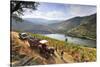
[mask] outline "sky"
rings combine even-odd
[[[56,3],[52,3],[40,2],[40,4],[37,8],[37,10],[33,11],[29,9],[25,9],[24,16],[21,17],[24,18],[39,18],[49,20],[65,20],[73,17],[80,16],[80,17],[90,15],[96,13],[96,6],[90,5],[80,5],[76,4],[78,5],[74,4],[66,4]]]

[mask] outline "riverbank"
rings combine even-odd
[[[65,42],[73,43],[75,45],[79,45],[89,47],[96,48],[96,41],[95,40],[85,39],[76,37],[66,36],[63,34],[43,34],[43,36],[44,36],[55,39],[62,41],[67,41]],[[40,33],[40,35],[41,35],[41,34]]]
[[[96,39],[95,38],[91,38],[87,36],[81,36],[70,34],[66,34],[66,36],[69,36],[79,38],[90,40],[92,40],[96,41]]]
[[[77,61],[79,62],[90,61],[96,61],[96,48],[87,47],[80,45],[76,44],[76,46],[74,43],[70,43],[68,42],[62,41],[55,39],[45,36],[43,36],[39,34],[31,34],[31,35],[39,38],[48,40],[48,43],[46,43],[50,46],[54,46],[53,47],[57,48],[57,49],[59,55],[62,50],[66,53],[72,56],[74,60],[74,62],[78,62]],[[78,58],[76,58],[76,55],[78,55]]]

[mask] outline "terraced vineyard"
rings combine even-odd
[[[85,47],[81,46],[75,46],[74,44],[65,42],[63,41],[61,41],[54,39],[44,36],[37,34],[27,33],[33,37],[41,39],[45,40],[44,39],[48,41],[46,44],[49,46],[51,46],[55,48],[55,55],[57,55],[52,57],[48,59],[47,59],[42,56],[41,55],[38,51],[38,50],[34,48],[35,49],[31,49],[29,46],[29,44],[27,40],[23,41],[19,39],[18,32],[11,32],[11,36],[12,36],[11,40],[11,44],[12,48],[11,55],[12,61],[11,59],[11,64],[16,66],[21,65],[30,65],[45,64],[55,64],[68,63],[83,62],[92,62],[96,61],[96,49],[94,48]],[[61,52],[64,51],[63,60],[61,57]]]

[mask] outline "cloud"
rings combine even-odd
[[[96,7],[95,6],[91,6],[83,5],[85,6],[81,5],[71,5],[69,9],[70,10],[69,14],[70,12],[70,15],[75,16],[83,16],[90,15],[94,13],[96,13]]]
[[[65,19],[66,15],[62,12],[60,11],[51,11],[53,12],[49,12],[44,15],[49,19],[54,19],[61,20]]]
[[[50,20],[64,20],[74,17],[79,16],[83,16],[90,15],[94,13],[96,13],[96,7],[95,6],[83,5],[66,5],[63,7],[67,7],[63,9],[65,10],[61,9],[61,11],[59,7],[59,10],[57,10],[58,8],[52,11],[48,9],[50,8],[46,9],[46,11],[44,10],[45,11],[40,10],[32,11],[28,9],[26,9],[24,13],[25,13],[25,15],[21,17],[24,18],[40,18]],[[52,8],[53,8],[53,7],[52,6]]]
[[[32,11],[32,13],[29,13],[29,11],[24,13],[26,14],[25,15],[21,17],[26,18],[40,18],[50,20],[63,20],[67,17],[66,16],[63,12],[59,11],[55,11],[57,10],[53,11],[49,11],[45,13],[46,12],[36,11]]]

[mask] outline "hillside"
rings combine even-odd
[[[68,30],[69,30],[78,26],[78,24],[79,26],[81,22],[83,18],[84,17],[75,17],[64,21],[62,21],[58,23],[55,23],[48,25],[57,32],[60,33],[66,34]]]
[[[89,16],[87,16],[87,17],[83,19],[81,24],[75,28],[74,28],[68,32],[68,35],[80,37],[91,39],[94,39],[95,41],[96,37],[96,14],[93,15]]]
[[[45,31],[49,33],[52,33],[52,30],[47,26],[34,23],[30,22],[26,20],[23,20],[21,23],[20,21],[18,22],[13,18],[12,17],[11,25],[12,25],[11,29],[15,31],[23,31],[34,32],[34,30],[41,31]]]
[[[24,18],[24,20],[37,24],[48,26],[46,25],[50,24],[60,22],[59,20],[50,20],[39,18]]]
[[[95,37],[95,33],[96,33],[96,14],[94,14],[89,16],[84,16],[84,17],[75,17],[58,23],[54,23],[49,25],[52,29],[54,29],[56,32],[58,32],[58,33],[67,34],[70,31],[71,33],[69,33],[69,36],[70,34],[73,33],[73,36],[75,31],[75,30],[78,31],[75,35],[83,31],[84,32],[84,30],[85,30],[86,33],[89,32],[88,34],[90,34],[93,35]],[[89,28],[91,28],[91,30],[89,31]],[[81,29],[81,31],[78,31],[79,29]],[[84,29],[82,29],[84,27]],[[71,31],[72,29],[73,31]],[[86,26],[85,26],[86,25]],[[87,28],[86,27],[87,27]],[[75,29],[74,28],[75,28]],[[76,29],[77,28],[77,29]],[[74,29],[74,30],[73,29]],[[88,31],[87,30],[88,30]],[[81,35],[81,34],[80,35]]]
[[[27,31],[27,33],[31,35],[36,37],[37,38],[44,39],[48,41],[47,45],[50,46],[55,47],[53,48],[57,48],[58,49],[54,52],[55,54],[55,56],[53,56],[48,59],[47,59],[40,54],[38,50],[38,49],[33,48],[32,50],[29,45],[30,45],[28,41],[26,40],[20,40],[18,34],[18,32],[16,32],[12,31],[11,34],[11,47],[12,45],[11,54],[11,59],[12,57],[11,62],[11,64],[15,66],[19,66],[20,64],[20,66],[31,65],[37,65],[44,64],[42,65],[47,64],[56,64],[67,63],[82,62],[91,62],[96,61],[96,50],[95,48],[91,48],[79,46],[74,46],[73,44],[64,42],[65,41],[61,41],[50,38],[37,34],[28,33]],[[61,51],[64,51],[63,60],[61,57]]]

